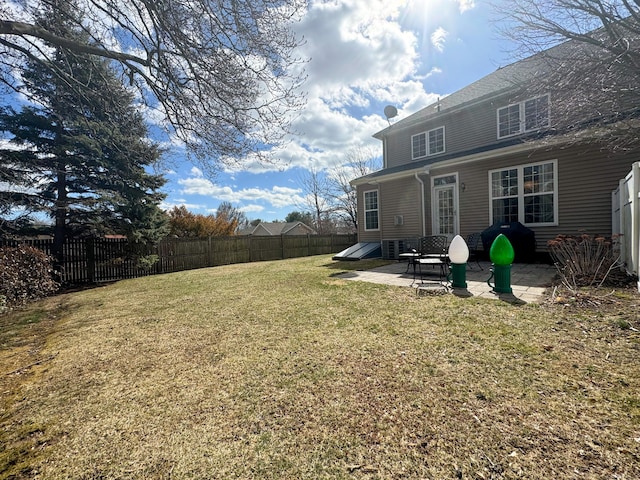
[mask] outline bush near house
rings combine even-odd
[[[564,286],[572,290],[582,287],[601,286],[606,282],[612,272],[619,265],[619,254],[614,250],[615,238],[593,235],[584,234],[580,235],[559,235],[548,243],[549,252],[561,276]]]
[[[17,247],[0,247],[0,313],[13,307],[25,304],[29,301],[42,298],[56,292],[59,286],[52,277],[53,270],[51,258],[41,251],[32,247],[22,245]]]

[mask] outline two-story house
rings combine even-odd
[[[383,252],[392,258],[402,249],[402,239],[438,234],[466,236],[474,232],[480,232],[495,224],[519,222],[535,232],[538,253],[547,251],[547,241],[561,234],[583,233],[611,235],[611,193],[639,157],[633,150],[615,151],[602,143],[602,121],[597,129],[589,126],[592,118],[578,117],[591,110],[559,104],[560,98],[548,85],[543,91],[535,82],[552,67],[537,55],[502,68],[376,133],[374,137],[383,143],[383,169],[350,182],[357,189],[358,207],[358,242],[380,242]],[[569,43],[554,48],[576,48]]]

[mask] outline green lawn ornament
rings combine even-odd
[[[499,234],[493,242],[490,248],[490,259],[493,265],[491,269],[491,276],[487,281],[488,285],[492,287],[493,291],[499,293],[512,293],[510,282],[511,266],[515,257],[515,252],[508,238],[503,234]],[[493,286],[490,282],[495,278]]]
[[[456,235],[451,242],[448,251],[450,263],[451,285],[454,288],[467,288],[466,277],[466,273],[467,261],[469,257],[469,249],[464,239],[460,235]]]

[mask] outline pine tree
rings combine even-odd
[[[2,192],[3,199],[11,201],[12,211],[21,211],[25,214],[48,213],[54,220],[54,253],[59,264],[65,237],[121,233],[136,241],[155,241],[166,233],[166,216],[157,206],[164,197],[158,190],[166,183],[162,176],[147,172],[163,153],[158,145],[150,141],[144,119],[133,103],[133,95],[125,88],[104,59],[85,54],[74,53],[55,46],[45,67],[41,61],[30,63],[22,74],[32,104],[24,107],[18,112],[9,107],[0,110],[0,129],[10,133],[14,148],[0,150],[0,182],[11,185]],[[86,33],[75,31],[63,20],[58,10],[54,9],[40,21],[50,29],[57,29],[60,34],[88,42]],[[71,74],[75,85],[67,84]]]

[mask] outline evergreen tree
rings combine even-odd
[[[308,212],[293,211],[288,214],[285,218],[285,222],[294,222],[299,221],[312,228],[314,227],[314,217],[312,213]]]
[[[148,168],[158,160],[162,152],[157,145],[149,141],[147,127],[141,114],[133,104],[133,96],[120,82],[106,60],[86,54],[72,52],[53,45],[48,66],[41,61],[29,63],[22,76],[32,104],[17,112],[12,107],[0,110],[0,129],[11,134],[13,148],[0,150],[0,183],[3,187],[2,199],[10,201],[13,210],[24,214],[47,213],[54,219],[54,253],[59,263],[65,237],[121,233],[136,241],[155,241],[166,233],[166,216],[157,206],[165,196],[158,191],[166,181],[161,176],[149,173]],[[56,30],[60,35],[89,43],[87,34],[71,27],[71,23],[62,20],[71,14],[54,8],[40,20],[46,28]],[[75,84],[69,86],[69,77]]]

